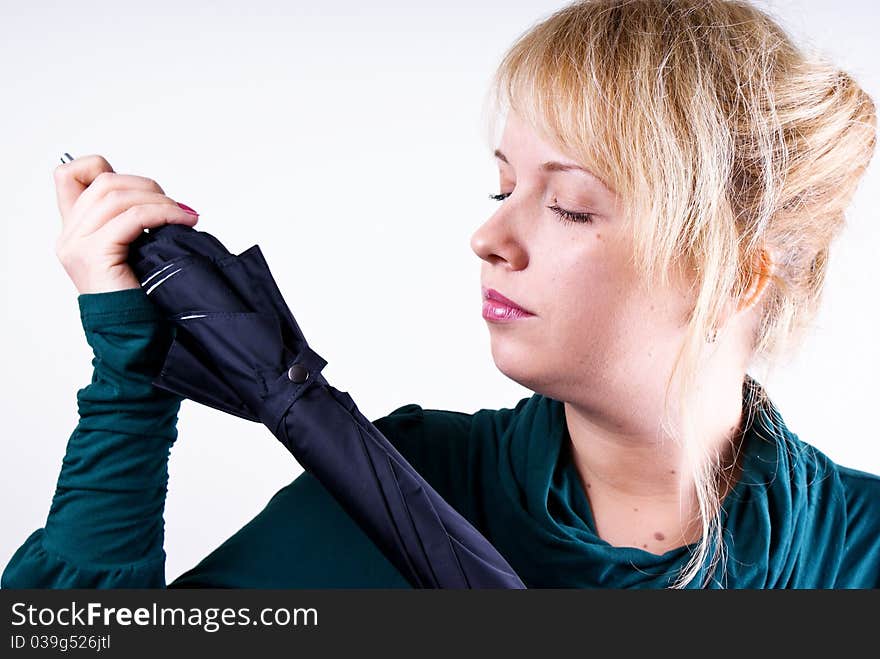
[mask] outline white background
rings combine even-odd
[[[30,533],[44,524],[68,439],[77,422],[76,391],[90,382],[92,353],[79,322],[77,292],[53,252],[60,225],[52,175],[62,153],[104,155],[117,172],[154,177],[172,197],[201,211],[199,229],[214,234],[235,254],[258,243],[311,346],[330,362],[323,372],[336,388],[350,392],[367,418],[375,419],[406,403],[464,411],[511,406],[532,392],[507,379],[493,364],[479,299],[480,262],[469,246],[470,235],[496,208],[497,170],[480,123],[482,99],[492,71],[515,37],[565,3],[539,0],[417,2],[340,0],[332,9],[305,2],[16,2],[1,0],[0,63],[5,96],[0,108],[2,219],[3,343],[0,556],[2,566]],[[849,226],[833,252],[823,311],[803,352],[764,383],[792,430],[842,464],[880,474],[880,451],[875,423],[880,355],[877,342],[880,223],[877,156],[850,209]],[[191,567],[260,511],[273,493],[301,473],[300,466],[263,426],[184,400],[172,453],[166,515],[167,581]],[[880,102],[880,63],[875,30],[880,13],[874,1],[778,0],[769,5],[798,39],[828,53]]]

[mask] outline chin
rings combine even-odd
[[[496,366],[506,377],[531,390],[539,393],[549,385],[548,380],[549,376],[546,367],[542,362],[537,351],[526,346],[519,345],[505,337],[493,337],[492,344],[492,357]]]
[[[501,373],[518,384],[538,394],[560,401],[570,400],[583,392],[584,382],[594,382],[602,378],[599,372],[593,377],[589,371],[572,371],[574,359],[563,355],[561,359],[558,354],[543,352],[532,345],[516,341],[507,336],[492,335],[491,346],[493,361]],[[583,368],[589,368],[589,364],[585,364]]]

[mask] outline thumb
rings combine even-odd
[[[54,170],[54,178],[58,208],[63,218],[67,217],[71,208],[80,195],[94,180],[102,172],[115,173],[108,160],[99,155],[95,154],[80,157],[60,165]]]

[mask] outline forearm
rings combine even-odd
[[[170,448],[176,438],[176,421],[181,399],[150,384],[161,364],[171,338],[169,328],[161,322],[141,289],[131,289],[109,293],[80,295],[79,300],[83,328],[94,351],[92,383],[76,392],[80,419],[70,437],[45,526],[28,538],[4,570],[3,581],[5,587],[155,587],[164,585],[164,505],[168,479],[167,464]]]

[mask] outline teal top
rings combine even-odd
[[[163,514],[168,481],[168,453],[175,440],[180,397],[151,385],[170,343],[171,331],[140,288],[78,296],[84,333],[94,352],[92,383],[76,392],[80,419],[70,437],[46,522],[23,541],[2,572],[2,588],[166,588]],[[429,483],[497,547],[529,587],[564,587],[667,588],[689,557],[690,544],[658,555],[636,547],[614,547],[596,534],[590,506],[571,457],[563,403],[535,393],[512,407],[469,413],[405,405],[373,422]],[[704,572],[688,587],[733,588],[880,588],[880,476],[838,465],[786,428],[781,416],[755,381],[748,377],[744,396],[761,395],[762,405],[746,432],[742,475],[722,506],[727,571]],[[409,588],[408,583],[316,479],[306,471],[276,493],[251,521],[166,587],[283,588]]]

